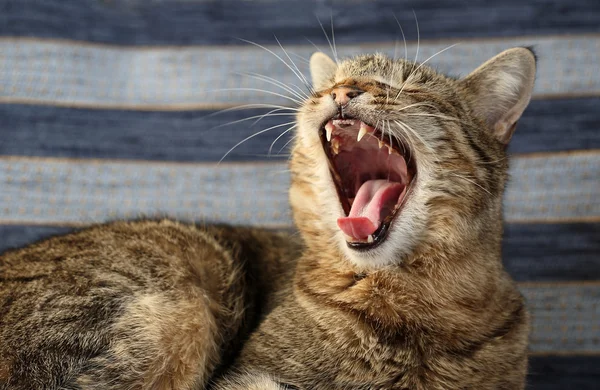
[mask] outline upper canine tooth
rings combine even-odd
[[[384,145],[384,143],[380,140],[378,140],[378,145],[380,150]]]
[[[393,148],[391,146],[387,145],[388,149],[388,153],[391,155],[393,151]]]
[[[357,140],[358,141],[360,141],[367,133],[367,129],[361,126],[358,133]]]
[[[335,127],[331,121],[327,123],[325,127],[326,133],[326,137],[328,142],[330,142],[332,137],[332,133]]]
[[[358,134],[357,141],[360,141],[367,133],[371,131],[372,128],[368,125],[361,121],[360,124],[360,128]]]

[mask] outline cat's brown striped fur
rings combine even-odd
[[[430,68],[378,55],[358,57],[336,64],[320,53],[310,61],[316,93],[300,108],[298,137],[292,153],[290,199],[304,247],[301,254],[291,238],[258,230],[217,227],[199,228],[167,222],[117,223],[52,240],[1,256],[0,389],[26,388],[34,382],[40,388],[131,389],[200,389],[211,376],[216,389],[279,389],[287,386],[308,389],[523,389],[527,365],[528,316],[521,296],[501,265],[502,196],[507,177],[506,144],[530,98],[536,65],[531,51],[519,48],[502,53],[461,81],[438,74]],[[399,119],[407,128],[390,121],[386,131],[410,145],[418,170],[410,197],[381,246],[363,253],[349,249],[335,222],[341,211],[318,134],[322,122],[336,113],[328,91],[339,84],[353,84],[366,91],[346,109],[377,122]],[[25,358],[37,359],[37,365],[26,366]]]
[[[528,315],[521,296],[502,266],[500,252],[502,229],[502,195],[507,177],[506,144],[531,94],[535,68],[533,55],[528,49],[514,49],[501,54],[463,80],[450,79],[422,66],[411,75],[411,64],[395,64],[383,56],[364,56],[336,65],[318,57],[312,60],[333,71],[314,81],[322,90],[299,114],[299,139],[292,155],[292,186],[290,196],[295,219],[308,246],[300,259],[288,299],[268,315],[246,345],[236,365],[246,370],[260,370],[278,375],[284,381],[306,389],[523,389],[527,364]],[[410,141],[419,169],[417,187],[381,249],[364,254],[350,251],[335,225],[336,198],[316,130],[320,122],[334,114],[327,89],[352,82],[365,91],[345,112],[371,118],[370,123],[390,118],[403,118],[421,137]],[[409,111],[420,115],[412,117],[393,111],[422,101],[428,104]],[[391,126],[392,134],[400,134],[404,130]],[[399,96],[392,106],[388,96]]]
[[[223,226],[195,227],[165,220],[159,221],[120,222],[99,226],[76,233],[51,239],[20,250],[5,253],[0,258],[0,389],[22,390],[43,389],[203,389],[213,371],[234,352],[247,329],[252,326],[256,313],[265,308],[292,271],[286,261],[296,256],[297,249],[287,236],[258,229],[234,228]]]

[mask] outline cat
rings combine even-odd
[[[302,237],[255,228],[188,225],[166,220],[110,223],[58,237],[0,255],[0,389],[413,389],[524,389],[527,369],[528,314],[522,297],[501,263],[502,199],[508,170],[506,147],[531,97],[537,64],[532,50],[516,47],[499,54],[462,79],[448,78],[425,65],[374,54],[349,58],[337,63],[319,51],[309,59],[314,91],[299,108],[297,134],[290,161],[292,181],[289,195],[295,223]]]
[[[529,320],[523,299],[501,263],[502,197],[507,178],[506,148],[519,119],[530,100],[535,77],[536,61],[532,50],[517,47],[492,58],[462,80],[448,78],[423,65],[391,60],[383,55],[359,56],[337,64],[322,53],[312,55],[310,66],[316,93],[305,102],[298,115],[298,139],[292,151],[290,200],[296,224],[306,246],[299,259],[293,281],[281,300],[254,331],[231,367],[232,375],[238,372],[259,372],[272,375],[282,382],[304,389],[522,389],[525,385]]]

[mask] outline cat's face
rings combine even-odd
[[[501,200],[506,174],[505,146],[530,98],[535,70],[535,59],[528,49],[512,49],[492,59],[463,80],[454,80],[437,73],[429,67],[376,55],[359,56],[336,64],[321,52],[311,57],[311,72],[316,93],[304,103],[298,116],[298,139],[293,151],[291,201],[297,223],[307,241],[319,241],[338,248],[342,256],[360,268],[373,268],[400,262],[422,245],[448,246],[476,236],[480,229],[501,229]]]

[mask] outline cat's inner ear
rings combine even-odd
[[[330,87],[333,83],[335,73],[337,68],[337,64],[332,59],[322,52],[315,52],[310,59],[310,71],[314,89],[318,91]]]
[[[508,143],[516,127],[517,122],[530,101],[534,83],[536,68],[536,59],[534,53],[526,48],[514,48],[505,51],[487,61],[461,81],[470,97],[471,107],[480,118],[484,119],[497,139],[504,144]]]

